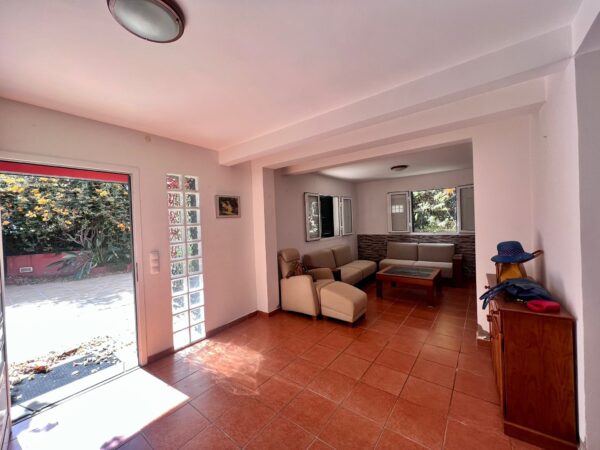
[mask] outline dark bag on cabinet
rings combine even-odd
[[[483,301],[482,309],[486,308],[489,302],[501,292],[506,292],[510,298],[524,300],[524,301],[537,299],[548,300],[552,300],[550,293],[542,286],[538,283],[528,278],[517,278],[507,280],[497,285],[486,292],[479,298]]]

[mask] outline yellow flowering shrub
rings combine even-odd
[[[131,230],[128,186],[124,184],[61,178],[0,174],[0,199],[2,227],[5,247],[8,255],[57,252],[76,250],[87,250],[92,254],[96,265],[129,263],[131,256],[131,236],[127,231]]]

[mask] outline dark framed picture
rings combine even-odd
[[[217,218],[240,218],[240,196],[232,196],[216,195],[216,212]]]

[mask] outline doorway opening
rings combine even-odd
[[[83,390],[118,375],[138,365],[135,289],[130,182],[128,175],[66,168],[5,162],[0,162],[0,197],[5,290],[4,295],[7,355],[13,423]]]

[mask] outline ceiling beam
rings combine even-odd
[[[375,148],[393,148],[404,142],[435,134],[451,131],[495,120],[502,117],[536,111],[545,102],[545,80],[540,78],[475,96],[438,107],[353,131],[272,155],[257,161],[262,165],[271,168],[288,167],[288,173],[306,173],[350,162],[356,157],[363,159]]]
[[[600,0],[583,0],[573,20],[571,28],[572,30],[572,54],[580,53],[581,47],[594,23],[597,19],[600,13]]]
[[[219,162],[224,165],[232,165],[267,156],[305,144],[405,115],[429,109],[492,89],[503,87],[543,75],[553,68],[554,64],[571,56],[571,30],[568,26],[556,30],[399,86],[332,111],[324,113],[245,142],[223,149],[219,153]]]

